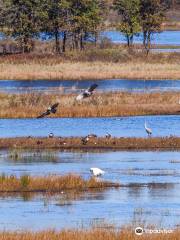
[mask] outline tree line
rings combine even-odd
[[[9,36],[16,40],[23,53],[29,52],[33,49],[34,39],[39,37],[40,33],[47,33],[55,40],[55,50],[57,54],[66,51],[67,41],[71,49],[78,49],[83,50],[86,42],[90,36],[96,43],[100,31],[105,27],[104,23],[111,8],[120,15],[119,24],[115,27],[125,35],[128,47],[132,47],[134,36],[139,34],[141,30],[143,33],[143,41],[144,47],[148,50],[150,47],[151,37],[154,32],[160,31],[162,22],[164,21],[166,11],[169,5],[169,0],[113,0],[112,5],[110,0],[0,0],[0,23],[1,31],[7,36]]]

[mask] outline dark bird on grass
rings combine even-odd
[[[111,138],[111,134],[107,133],[106,132],[105,138],[110,139]]]
[[[51,113],[55,114],[57,110],[57,108],[59,104],[60,103],[56,103],[51,106],[47,108],[48,109],[36,118],[42,118],[46,116],[51,114]]]
[[[77,99],[78,101],[91,96],[92,95],[94,91],[98,86],[97,84],[94,84],[92,85],[87,89],[76,97],[76,101]]]

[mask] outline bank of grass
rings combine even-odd
[[[37,55],[37,54],[5,56],[0,58],[0,79],[25,80],[39,80],[43,79],[68,80],[83,80],[90,79],[94,80],[99,79],[116,79],[120,78],[129,79],[180,79],[180,70],[179,66],[180,62],[180,53],[150,53],[148,58],[145,53],[140,53],[136,52],[130,53],[125,49],[121,47],[114,47],[103,49],[93,49],[80,52],[69,52],[62,56],[57,56],[50,54]]]
[[[164,22],[162,25],[162,30],[163,30],[166,31],[164,30],[175,31],[179,31],[180,29],[180,21],[170,21],[168,22]]]
[[[174,230],[172,233],[150,234],[144,234],[140,236],[135,235],[134,230],[133,228],[122,228],[124,229],[118,231],[113,229],[99,229],[93,228],[95,229],[87,230],[63,230],[59,232],[51,230],[47,231],[37,232],[0,232],[0,240],[73,240],[96,240],[94,239],[101,240],[177,240],[179,239],[180,231],[179,229]]]
[[[138,93],[119,92],[115,92],[105,93],[97,92],[91,97],[79,102],[75,100],[78,93],[74,94],[63,94],[63,88],[61,88],[56,90],[60,92],[57,94],[35,93],[19,94],[0,94],[0,118],[36,118],[40,114],[47,109],[47,107],[55,103],[55,102],[59,102],[58,110],[57,110],[56,114],[52,114],[47,117],[99,117],[122,116],[148,115],[175,114],[179,114],[180,108],[179,102],[180,96],[178,92]]]
[[[171,150],[180,150],[180,138],[171,136],[172,137],[152,137],[142,138],[128,137],[112,138],[108,139],[104,137],[91,138],[85,145],[80,137],[70,137],[62,138],[64,137],[44,138],[20,137],[18,138],[0,138],[0,149],[45,149],[74,150],[104,150],[108,149],[117,150]]]
[[[99,189],[111,187],[117,187],[121,186],[117,183],[115,183],[104,181],[98,181],[94,178],[93,177],[88,180],[84,180],[81,176],[72,175],[58,176],[55,175],[42,177],[34,177],[26,175],[21,176],[21,177],[1,175],[0,178],[0,193],[10,193],[17,192],[15,193],[29,192],[44,193],[42,192],[49,193],[60,193],[61,191],[68,190],[74,190],[83,191],[93,189]]]

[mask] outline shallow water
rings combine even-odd
[[[152,44],[172,45],[180,45],[180,31],[163,31],[160,33],[155,33],[153,36],[152,40]],[[117,43],[126,43],[126,42],[125,38],[123,34],[117,31],[104,31],[106,32],[102,32],[101,35],[102,38],[105,37],[109,38],[112,42]],[[142,43],[142,38],[143,40],[142,33],[140,33],[139,36],[135,36],[134,39],[134,43]]]
[[[18,158],[13,158],[14,152],[0,151],[0,172],[19,175],[23,174],[38,175],[57,174],[76,173],[81,175],[85,178],[90,178],[89,168],[94,166],[101,168],[107,173],[101,179],[115,181],[120,183],[124,186],[117,189],[111,189],[103,191],[83,193],[71,193],[65,192],[61,194],[50,197],[41,195],[31,196],[0,196],[0,230],[26,230],[40,230],[50,228],[58,229],[75,227],[88,227],[94,224],[108,223],[119,227],[133,222],[134,226],[139,225],[139,222],[145,220],[146,224],[154,224],[158,227],[173,227],[180,223],[180,205],[179,201],[180,195],[180,152],[103,152],[99,153],[95,152],[47,152],[42,151],[30,152],[22,152],[18,153]]]
[[[141,92],[148,92],[171,91],[180,91],[180,80],[140,80],[114,79],[108,79],[106,80],[95,80],[97,81],[89,80],[78,81],[68,80],[26,80],[20,81],[22,80],[0,80],[0,92],[13,93],[21,93],[40,92],[45,93],[43,92],[56,93],[78,93],[82,90],[88,88],[95,81],[98,85],[97,92],[107,91],[118,91]]]
[[[180,129],[179,125],[180,119],[180,115],[169,115],[165,116],[161,116],[146,116],[124,117],[118,117],[96,118],[55,118],[33,119],[0,119],[0,138],[9,137],[19,137],[34,136],[38,137],[48,136],[51,131],[56,136],[84,136],[93,133],[99,136],[104,136],[108,131],[112,136],[121,137],[147,137],[144,127],[145,120],[148,127],[152,128],[153,136],[180,136]]]
[[[152,43],[154,44],[173,45],[180,45],[180,31],[163,31],[159,33],[155,33],[152,37]],[[126,43],[126,41],[125,37],[121,32],[117,31],[113,30],[115,31],[105,31],[100,33],[100,39],[104,38],[105,37],[109,38],[112,42],[117,43]],[[44,40],[48,40],[52,39],[52,36],[46,33],[41,33],[40,35],[40,39]],[[134,37],[134,43],[142,43],[143,38],[141,32],[139,35]],[[91,42],[93,39],[94,38],[91,38]]]

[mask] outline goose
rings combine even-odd
[[[110,139],[111,138],[111,134],[107,133],[106,132],[105,138]]]
[[[146,121],[144,125],[146,131],[149,137],[150,135],[151,137],[152,131],[152,129],[148,127],[147,126]]]
[[[90,172],[95,176],[100,176],[104,174],[106,172],[98,168],[90,168]]]
[[[97,138],[97,135],[95,134],[88,134],[87,137],[90,138]]]
[[[86,145],[88,143],[89,139],[89,137],[87,135],[85,138],[84,136],[81,140],[83,145]]]
[[[53,138],[54,136],[53,132],[52,134],[51,132],[48,136],[49,138]]]
[[[57,108],[59,104],[60,103],[56,103],[51,106],[47,108],[48,109],[36,118],[42,118],[46,116],[51,114],[51,113],[55,114],[57,110]]]
[[[90,87],[76,97],[76,100],[79,101],[84,99],[85,98],[89,97],[93,94],[94,90],[99,86],[96,84],[92,84]]]

